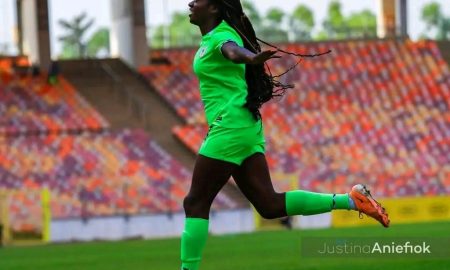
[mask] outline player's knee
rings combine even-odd
[[[272,211],[268,209],[262,209],[258,211],[262,218],[263,217],[265,219],[273,219],[277,218],[276,212],[274,211]]]
[[[276,206],[277,205],[268,205],[264,206],[256,208],[259,214],[265,219],[272,219],[279,218],[284,216],[283,212],[281,208]]]
[[[183,207],[186,215],[191,216],[196,216],[200,215],[202,216],[209,212],[209,207],[207,202],[201,197],[203,196],[199,196],[187,195],[183,201]]]
[[[191,209],[195,206],[195,201],[196,201],[194,197],[189,195],[188,195],[184,198],[183,203],[183,207],[185,211],[189,211]]]
[[[263,218],[268,219],[273,219],[282,217],[286,215],[285,210],[285,205],[284,201],[280,199],[279,201],[278,197],[277,195],[275,200],[275,198],[272,200],[261,203],[255,204],[255,207],[258,212]]]

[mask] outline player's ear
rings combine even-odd
[[[210,12],[216,15],[219,15],[220,12],[218,6],[214,4],[211,4],[209,7]]]

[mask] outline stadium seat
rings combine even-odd
[[[364,41],[360,40],[318,43],[281,45],[282,49],[303,54],[317,53],[331,49],[333,53],[317,58],[305,58],[297,69],[285,75],[280,81],[295,84],[295,89],[289,90],[287,95],[265,105],[262,111],[267,139],[267,160],[272,171],[290,173],[298,179],[298,186],[311,190],[329,192],[346,192],[347,187],[362,181],[369,183],[379,196],[434,195],[447,193],[448,189],[444,183],[448,181],[444,172],[449,170],[450,157],[443,152],[449,149],[450,90],[450,71],[435,42],[429,41],[413,42],[409,40],[384,40]],[[156,52],[169,59],[171,64],[163,68],[157,65],[148,67],[142,73],[186,122],[186,126],[173,128],[174,134],[194,152],[198,151],[207,129],[205,122],[196,79],[190,68],[194,51],[190,49],[162,50]],[[280,60],[270,61],[269,67],[273,75],[279,74],[295,64],[297,59],[292,56],[285,56]],[[286,186],[274,179],[279,189]]]

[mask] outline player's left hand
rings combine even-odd
[[[277,58],[281,58],[281,56],[275,55],[278,52],[275,50],[266,50],[259,53],[254,56],[251,62],[251,64],[262,64],[268,60],[270,59]]]

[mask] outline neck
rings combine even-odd
[[[217,19],[218,20],[211,20],[207,22],[202,25],[199,26],[201,33],[202,36],[206,35],[208,33],[218,26],[220,24],[221,20]]]

